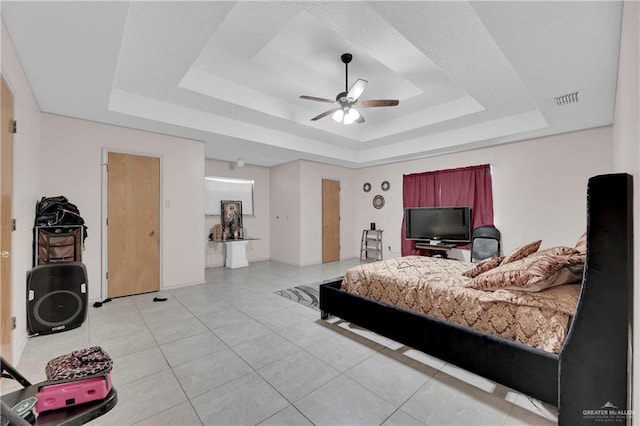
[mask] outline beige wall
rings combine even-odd
[[[271,238],[270,229],[270,169],[265,167],[246,165],[242,167],[237,167],[234,162],[222,161],[207,159],[205,163],[205,176],[214,176],[254,180],[254,216],[243,216],[244,227],[248,237],[258,239],[247,244],[247,258],[249,262],[270,259],[270,246],[269,242]],[[209,241],[208,236],[214,225],[222,222],[219,215],[213,216],[205,216],[205,228],[203,233],[205,248],[205,263],[207,267],[223,265],[225,260],[224,249],[224,244]]]
[[[361,230],[369,227],[369,222],[376,222],[377,228],[384,230],[383,236],[384,258],[399,256],[402,215],[402,184],[403,174],[483,164],[490,164],[492,168],[495,223],[502,233],[503,251],[508,251],[522,244],[541,238],[545,247],[557,245],[573,245],[586,228],[586,187],[588,178],[597,174],[611,172],[613,164],[612,155],[612,127],[604,127],[477,150],[414,160],[357,170],[355,174],[354,189],[356,203],[354,229],[351,240],[359,241]],[[385,206],[378,210],[373,207],[372,200],[377,193],[385,196]],[[384,193],[380,188],[380,183],[385,180],[389,181],[392,187]],[[364,194],[361,186],[366,182],[372,183],[372,191]],[[453,256],[468,259],[468,251],[458,251]]]
[[[321,215],[321,180],[325,178],[337,180],[341,182],[341,259],[358,257],[362,230],[369,228],[371,221],[383,232],[384,258],[400,256],[400,240],[403,211],[402,204],[402,180],[404,174],[490,163],[492,168],[495,224],[502,232],[503,251],[507,252],[522,244],[538,239],[543,239],[543,247],[574,244],[586,228],[586,187],[589,177],[613,171],[613,128],[609,126],[515,143],[472,151],[419,159],[355,170],[304,161],[294,162],[272,168],[271,179],[271,260],[303,266],[322,262]],[[375,195],[383,195],[386,203],[382,209],[375,209],[372,202]],[[454,250],[453,257],[469,260],[469,252],[465,250]],[[372,190],[366,194],[361,188],[366,181],[372,185]],[[390,190],[381,191],[381,182],[390,181]]]
[[[637,2],[625,1],[623,13],[623,22],[620,51],[620,56],[613,131],[614,141],[614,171],[630,173],[634,176],[634,247],[635,254],[634,275],[634,288],[640,281],[640,178],[640,109],[639,105],[640,93],[640,35],[639,31],[640,21],[640,7]],[[640,309],[640,291],[634,289],[634,308],[635,312],[633,324],[633,353],[640,354],[640,327],[638,320]],[[633,363],[633,381],[636,385],[640,383],[640,362],[637,355]],[[640,405],[640,392],[635,392],[632,396],[633,409],[637,412]]]
[[[81,120],[41,113],[8,35],[2,24],[2,74],[14,94],[15,116],[18,122],[18,132],[14,138],[14,196],[13,215],[17,221],[17,230],[13,234],[12,278],[13,296],[13,312],[17,319],[17,326],[13,336],[14,362],[18,362],[27,340],[26,325],[25,275],[32,266],[32,232],[36,202],[43,196],[65,195],[78,206],[89,228],[83,260],[89,272],[89,297],[93,300],[101,298],[102,268],[102,157],[103,149],[161,157],[161,202],[161,289],[204,282],[204,256],[202,251],[204,198],[204,145],[200,142]]]
[[[288,264],[299,265],[301,260],[300,256],[301,212],[301,185],[300,162],[296,161],[277,166],[271,168],[270,192],[271,196],[270,207],[270,252],[271,260]]]
[[[354,170],[345,168],[307,161],[296,161],[271,168],[271,234],[270,255],[272,260],[293,265],[303,266],[322,263],[322,179],[329,179],[339,181],[341,186],[340,199],[340,214],[341,218],[340,241],[341,245],[340,258],[344,259],[357,256],[360,241],[352,238],[355,217],[352,212],[355,208],[353,189]]]
[[[322,179],[328,179],[340,182],[340,259],[354,257],[354,253],[359,249],[359,240],[352,239],[355,217],[352,213],[355,207],[353,184],[355,170],[307,161],[301,161],[300,166],[300,185],[303,190],[301,191],[300,216],[300,265],[309,265],[322,263]]]
[[[39,186],[42,196],[65,195],[78,207],[89,229],[83,259],[89,273],[89,299],[99,299],[107,296],[100,291],[104,272],[102,268],[103,218],[102,188],[103,150],[160,157],[161,177],[161,276],[160,288],[163,289],[204,282],[204,257],[202,251],[202,231],[204,227],[204,145],[200,142],[77,119],[47,114],[42,114],[42,137],[43,173]]]

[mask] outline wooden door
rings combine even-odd
[[[160,229],[160,158],[109,152],[108,157],[108,200],[107,233],[107,275],[108,297],[115,297],[159,290],[160,265],[159,261],[160,243],[159,235]]]
[[[339,181],[324,179],[322,181],[322,263],[337,261],[340,259],[340,185]]]
[[[13,95],[3,77],[2,79],[1,90],[1,114],[0,172],[0,284],[0,355],[10,362],[12,362],[12,258],[12,182],[12,175],[13,111]]]

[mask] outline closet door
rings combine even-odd
[[[13,132],[12,125],[12,120],[14,116],[14,100],[13,95],[3,77],[2,79],[1,94],[1,138],[0,159],[1,163],[0,188],[0,274],[0,354],[8,363],[12,361],[12,256],[12,231],[13,227],[12,218],[12,180],[13,176],[12,169],[13,164],[12,157]]]
[[[322,263],[338,261],[340,258],[340,182],[334,180],[322,179]]]
[[[108,156],[108,175],[107,262],[108,266],[107,275],[108,297],[115,297],[159,290],[160,264],[159,258],[160,248],[160,158],[110,152]]]

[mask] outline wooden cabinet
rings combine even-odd
[[[438,256],[444,258],[448,258],[448,252],[457,246],[454,244],[448,244],[444,243],[436,244],[432,244],[424,242],[415,242],[415,249],[425,250],[429,250],[426,252],[428,256]]]
[[[363,230],[361,245],[361,249],[360,260],[363,262],[370,262],[382,260],[383,256],[382,235],[383,230]]]

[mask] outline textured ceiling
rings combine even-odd
[[[361,167],[612,124],[622,8],[621,2],[400,2],[396,1],[318,2],[233,2],[211,1],[181,2],[14,2],[4,0],[1,7],[2,16],[42,111],[170,134],[204,141],[209,158],[269,166],[297,159],[306,159],[351,167]],[[335,105],[300,99],[300,94],[332,99],[345,88],[345,69],[339,55],[352,52],[348,85],[361,77],[369,82],[362,99],[399,99],[398,107],[360,108],[367,122],[348,126],[334,122],[330,116],[314,122],[310,119]],[[553,102],[556,96],[579,91],[579,103],[559,107]]]

